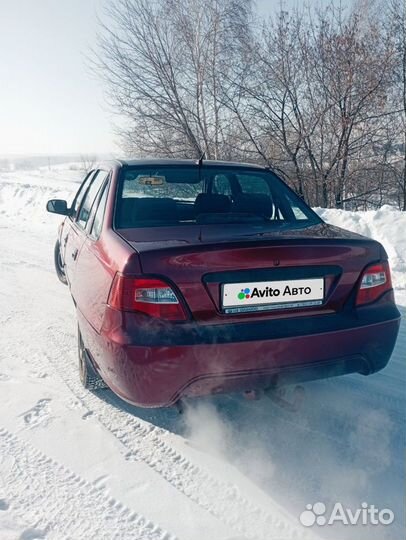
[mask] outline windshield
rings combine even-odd
[[[215,224],[248,224],[252,223],[274,227],[287,226],[292,228],[309,226],[321,222],[320,218],[274,174],[268,171],[244,167],[188,166],[167,166],[156,166],[125,168],[119,184],[117,209],[114,224],[118,228],[139,228],[144,227]]]

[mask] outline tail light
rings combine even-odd
[[[113,281],[108,302],[111,307],[123,311],[141,312],[153,317],[173,321],[183,321],[188,318],[174,291],[168,284],[161,280],[153,278],[135,278],[127,277],[117,273]]]
[[[366,269],[363,273],[358,292],[356,301],[356,305],[361,305],[373,302],[381,296],[385,292],[393,288],[392,286],[390,270],[388,262],[381,262],[383,263],[374,264],[366,268]]]

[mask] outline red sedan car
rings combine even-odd
[[[105,163],[86,176],[70,207],[62,200],[48,201],[48,211],[64,215],[55,249],[55,265],[60,280],[68,284],[77,310],[80,378],[88,389],[106,385],[125,400],[142,407],[170,406],[187,396],[271,389],[283,384],[357,372],[368,376],[386,366],[396,341],[400,318],[394,299],[387,254],[378,242],[326,224],[271,171],[260,166],[212,161],[135,160]]]

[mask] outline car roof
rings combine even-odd
[[[145,159],[117,159],[103,162],[107,165],[108,164],[124,167],[139,166],[183,166],[198,165],[199,161],[191,159],[159,159],[147,158]],[[269,168],[267,167],[252,163],[248,163],[216,160],[202,160],[202,166],[206,167],[219,166],[245,168],[253,168],[263,170],[269,170]]]

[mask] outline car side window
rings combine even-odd
[[[74,199],[72,204],[72,208],[73,210],[71,215],[75,219],[84,196],[91,182],[94,175],[94,169],[87,174],[80,187]]]
[[[307,219],[307,217],[303,210],[295,202],[291,197],[287,196],[288,201],[291,206],[293,213],[295,217],[298,221]]]
[[[106,182],[103,188],[102,187],[103,191],[100,198],[94,218],[91,231],[91,236],[98,240],[101,232],[104,216],[107,198],[109,182]]]
[[[232,191],[230,183],[227,177],[223,175],[216,175],[213,180],[213,189],[214,193],[226,195],[230,196],[232,195]]]
[[[93,204],[100,189],[108,173],[105,171],[99,170],[94,177],[93,180],[88,188],[85,196],[81,205],[80,206],[79,213],[77,218],[77,222],[80,227],[85,228],[89,218]]]
[[[241,187],[242,193],[247,193],[245,194],[254,193],[261,194],[270,195],[270,188],[268,182],[264,178],[252,175],[253,176],[243,175],[238,175],[238,181]]]
[[[92,229],[95,216],[98,206],[100,200],[109,177],[109,173],[105,172],[103,173],[105,174],[104,179],[102,185],[98,191],[91,208],[90,214],[86,224],[86,229],[89,234],[90,234]]]

